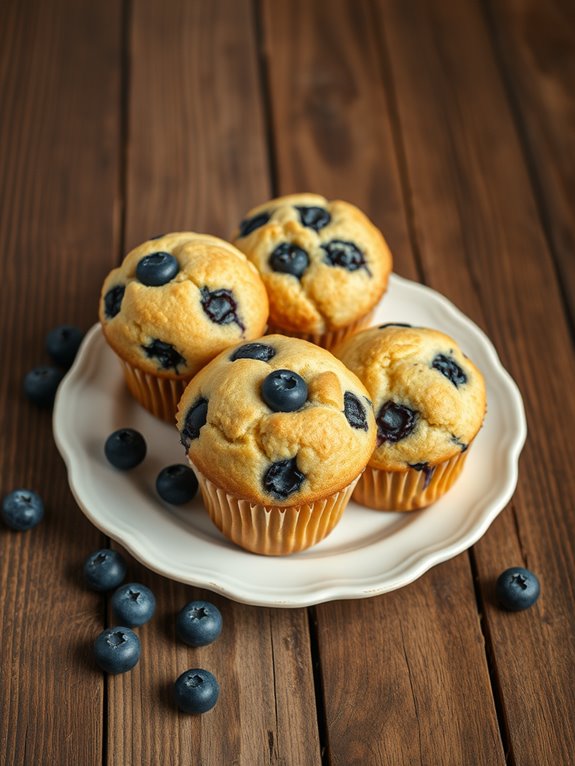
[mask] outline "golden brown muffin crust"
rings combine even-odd
[[[279,335],[270,335],[255,341],[273,349],[275,355],[267,361],[250,358],[231,359],[236,350],[245,344],[226,350],[196,375],[186,389],[179,405],[177,423],[191,462],[211,481],[236,496],[267,505],[291,506],[328,496],[345,487],[359,475],[366,465],[375,445],[375,421],[366,390],[354,374],[328,352],[308,342]],[[280,369],[291,370],[301,376],[308,385],[308,401],[296,412],[273,412],[260,395],[262,383],[271,372]],[[262,482],[271,464],[295,458],[298,469],[305,477],[299,490],[282,499],[267,492]],[[365,417],[365,427],[353,427],[344,413],[346,392],[358,401]],[[207,401],[207,421],[195,436],[190,435],[190,413],[201,400]]]
[[[370,467],[386,470],[405,470],[406,466],[433,465],[448,459],[466,449],[481,427],[486,409],[486,395],[484,379],[480,371],[462,352],[455,341],[444,333],[432,329],[389,325],[363,331],[343,342],[334,352],[364,383],[372,400],[378,424],[378,445],[369,462]],[[413,429],[398,441],[388,440],[382,427],[382,410],[389,402],[412,411]]]
[[[249,211],[243,225],[234,237],[234,242],[258,268],[266,285],[270,299],[270,323],[287,331],[305,333],[321,333],[344,327],[368,313],[378,302],[385,291],[392,266],[392,257],[383,235],[358,208],[344,201],[329,201],[320,195],[310,194],[296,194],[273,199]],[[270,265],[270,256],[281,243],[290,243],[304,250],[309,258],[309,264],[300,278],[273,270]],[[334,243],[350,243],[358,248],[364,261],[363,265],[352,270],[330,264],[325,247]],[[329,223],[318,230],[303,224],[299,208],[317,208],[329,215]],[[247,222],[269,214],[269,220],[245,235],[241,235]]]
[[[111,271],[103,283],[99,314],[106,339],[119,356],[141,370],[163,377],[188,378],[223,349],[239,341],[259,336],[265,330],[268,312],[268,300],[264,285],[255,268],[234,246],[216,237],[188,232],[177,232],[147,241],[129,253],[120,267]],[[178,260],[179,272],[167,283],[158,287],[144,285],[137,278],[136,271],[139,261],[145,256],[157,252],[169,252]],[[203,306],[207,292],[222,290],[230,291],[237,306],[237,320],[222,325],[211,321]],[[177,364],[166,367],[157,356],[149,356],[146,350],[154,340],[170,345],[175,351]],[[106,313],[105,297],[112,288],[124,289],[120,311],[112,317]]]

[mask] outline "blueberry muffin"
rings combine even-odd
[[[372,311],[385,292],[392,267],[392,257],[382,234],[358,208],[344,201],[329,201],[316,194],[298,194],[277,198],[251,210],[241,224],[235,236],[235,243],[257,267],[266,285],[270,301],[270,330],[305,339],[327,348],[334,346],[348,335],[369,324]]]
[[[284,555],[305,549],[323,539],[338,522],[359,476],[373,451],[376,437],[374,416],[365,388],[353,373],[327,351],[305,341],[278,335],[269,335],[254,342],[244,343],[222,353],[194,377],[180,401],[177,420],[182,442],[197,473],[205,505],[216,526],[230,539],[247,550],[266,555]]]
[[[101,295],[99,315],[106,340],[121,360],[128,388],[136,399],[156,416],[173,422],[179,400],[187,383],[198,370],[225,348],[245,339],[258,337],[265,331],[268,313],[268,300],[264,285],[253,265],[231,244],[212,236],[184,232],[167,234],[144,243],[130,252],[120,267],[111,271],[104,282]]]
[[[343,342],[334,352],[362,380],[373,402],[377,426],[377,446],[355,490],[354,501],[377,509],[409,511],[430,505],[448,490],[461,472],[471,444],[482,425],[486,409],[486,394],[483,376],[477,368],[461,351],[453,339],[438,331],[401,324],[389,324],[361,332]]]

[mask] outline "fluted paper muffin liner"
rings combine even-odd
[[[221,532],[229,539],[246,550],[263,555],[278,556],[291,554],[313,546],[326,537],[338,523],[355,487],[357,479],[341,490],[323,499],[288,507],[263,505],[239,498],[214,484],[195,469],[205,506],[211,519]]]
[[[308,341],[328,350],[332,349],[349,336],[369,326],[375,314],[375,308],[361,318],[338,330],[328,331],[324,333],[299,333],[276,326],[268,326],[267,334],[273,334],[277,333],[296,338]]]
[[[126,384],[132,396],[146,409],[157,417],[173,424],[175,421],[178,403],[191,377],[186,379],[180,379],[156,376],[142,371],[119,357],[122,364]]]
[[[455,482],[463,467],[469,451],[469,447],[464,451],[447,460],[434,465],[423,466],[420,470],[411,467],[401,471],[389,471],[372,468],[368,466],[360,478],[353,494],[353,501],[377,510],[396,511],[409,511],[422,509],[432,504],[447,492]]]

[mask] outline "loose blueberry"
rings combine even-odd
[[[303,226],[311,228],[317,232],[326,226],[331,222],[331,214],[324,208],[313,206],[297,206],[296,209],[299,214],[300,220]]]
[[[54,367],[46,366],[42,366],[33,369],[26,374],[23,385],[25,394],[29,400],[38,406],[43,408],[47,408],[51,407],[54,401],[57,389],[64,375],[63,371]]]
[[[424,481],[422,489],[424,490],[428,487],[431,480],[435,472],[436,468],[435,466],[431,466],[426,462],[419,462],[421,463],[407,464],[412,468],[418,471],[423,472],[424,476]]]
[[[273,411],[282,412],[292,412],[301,408],[307,400],[308,392],[308,388],[306,382],[296,373],[289,370],[281,369],[271,372],[264,380],[261,387],[261,394],[264,401]]]
[[[144,585],[137,583],[129,583],[118,588],[111,597],[111,602],[113,613],[118,620],[130,627],[140,626],[148,622],[152,617],[155,611],[156,605],[156,600],[151,590]]]
[[[114,318],[120,311],[125,291],[125,285],[116,285],[109,290],[104,297],[104,304],[105,314],[108,319]]]
[[[354,243],[340,240],[334,240],[321,246],[325,253],[325,262],[334,267],[340,267],[352,272],[364,268],[369,274],[370,272],[365,261],[364,255]]]
[[[378,429],[378,443],[389,442],[394,443],[408,436],[414,430],[417,420],[417,412],[405,406],[401,405],[389,400],[380,409],[376,417],[376,421]]]
[[[411,324],[406,323],[388,322],[390,323],[386,323],[379,326],[378,329],[384,329],[388,327],[412,328]]]
[[[85,334],[78,328],[73,326],[63,325],[50,330],[46,338],[46,350],[56,364],[68,369],[72,364]]]
[[[367,431],[368,427],[366,412],[363,406],[357,397],[352,392],[345,392],[344,397],[344,414],[350,425],[354,428]]]
[[[187,451],[190,447],[191,441],[199,437],[201,428],[207,423],[208,401],[204,398],[200,397],[192,406],[188,412],[185,419],[184,426],[181,433],[181,443]]]
[[[136,430],[129,428],[123,428],[112,433],[106,440],[104,449],[106,457],[113,466],[121,470],[129,470],[140,464],[144,460],[147,449],[146,443],[143,436]]]
[[[176,620],[176,631],[180,640],[193,647],[205,646],[215,641],[220,635],[222,628],[222,616],[217,607],[206,601],[199,600],[188,603],[178,614]]]
[[[245,328],[238,315],[238,305],[233,295],[232,291],[225,289],[219,289],[211,291],[204,286],[201,290],[202,297],[201,302],[203,310],[212,322],[221,325],[226,325],[232,323],[236,323],[243,332]]]
[[[176,464],[164,468],[158,475],[156,481],[156,489],[160,497],[166,502],[175,505],[181,505],[193,499],[197,492],[198,488],[198,482],[194,473],[190,467],[182,464]]]
[[[300,279],[307,268],[309,264],[309,257],[306,251],[290,243],[285,242],[277,246],[272,253],[269,259],[269,265],[273,271],[292,275]]]
[[[537,600],[540,594],[540,584],[538,579],[535,574],[527,569],[520,567],[513,567],[504,571],[498,578],[496,584],[496,589],[497,597],[501,606],[510,611],[521,611],[526,609],[533,605]]]
[[[26,489],[17,489],[8,494],[3,498],[2,509],[2,517],[6,525],[10,528],[17,531],[25,531],[37,525],[42,519],[44,515],[44,505],[42,499],[36,492]]]
[[[271,213],[265,212],[244,220],[240,223],[239,230],[239,237],[243,238],[247,236],[257,229],[266,224],[269,220],[271,216]]]
[[[467,381],[467,376],[460,366],[457,364],[453,358],[439,353],[433,360],[431,366],[447,378],[456,388],[466,383]]]
[[[186,365],[186,360],[172,345],[158,339],[154,339],[147,345],[140,346],[148,358],[156,359],[161,369],[173,369],[178,375],[179,371],[177,367]]]
[[[123,581],[126,575],[127,567],[125,560],[119,552],[111,549],[102,549],[90,555],[86,560],[84,564],[83,571],[85,581],[89,588],[96,591],[103,592],[111,590],[118,587]]]
[[[211,672],[202,669],[194,668],[186,671],[179,676],[175,683],[174,690],[176,703],[182,712],[193,714],[205,713],[214,707],[218,699],[220,688],[216,679]]]
[[[287,497],[300,489],[302,484],[305,479],[305,475],[298,469],[297,464],[296,457],[290,459],[279,461],[272,463],[265,473],[263,479],[263,485],[266,492],[280,500],[285,500]]]
[[[230,357],[230,361],[234,361],[245,358],[255,359],[266,362],[275,356],[276,352],[274,348],[268,345],[260,343],[248,343],[236,349]]]
[[[136,276],[141,283],[147,286],[160,286],[168,283],[179,273],[179,265],[177,260],[171,253],[160,251],[142,257],[138,263],[136,269]]]
[[[140,657],[141,647],[139,638],[133,631],[126,627],[113,627],[105,630],[96,638],[94,645],[94,653],[97,664],[104,671],[111,674],[119,674],[132,669],[137,663]]]

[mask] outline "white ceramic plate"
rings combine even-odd
[[[527,433],[522,400],[515,383],[501,365],[494,348],[483,332],[439,293],[394,275],[385,298],[376,312],[374,324],[397,320],[439,329],[450,334],[481,369],[487,381],[488,411],[482,430],[474,442],[460,479],[448,494],[427,510],[409,513],[375,512],[351,502],[333,533],[314,548],[288,557],[267,557],[251,554],[228,542],[213,525],[198,499],[178,509],[163,503],[155,492],[155,477],[164,466],[185,461],[176,428],[155,419],[131,399],[125,389],[120,365],[96,325],[87,335],[75,363],[60,386],[54,409],[54,436],[67,466],[70,485],[78,504],[92,522],[152,570],[179,581],[213,590],[237,601],[263,606],[300,607],[336,599],[369,597],[402,587],[416,579],[432,566],[462,552],[478,540],[511,497],[516,485],[518,458]],[[147,441],[148,455],[142,464],[130,472],[118,472],[107,463],[102,449],[106,438],[115,429],[128,426],[138,429]]]

